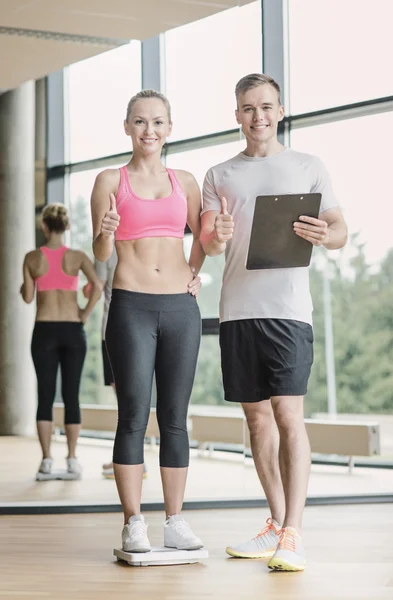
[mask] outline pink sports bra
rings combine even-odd
[[[172,191],[169,196],[154,200],[141,198],[132,191],[126,165],[120,169],[120,183],[116,198],[117,211],[120,217],[120,224],[115,233],[115,240],[130,240],[148,237],[168,237],[183,238],[187,217],[187,201],[186,196],[173,170],[167,169],[172,186]]]
[[[78,291],[78,286],[79,276],[70,276],[63,271],[62,265],[64,254],[69,249],[65,246],[55,249],[51,249],[43,245],[40,249],[45,256],[48,262],[48,271],[43,275],[36,278],[37,291],[62,290]]]

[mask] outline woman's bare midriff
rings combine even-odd
[[[184,255],[183,239],[178,238],[158,237],[156,238],[145,238],[137,240],[117,241],[116,246],[118,261],[113,283],[113,288],[121,289],[143,293],[160,294],[167,294],[186,293],[188,284],[192,281],[193,276]]]
[[[63,290],[50,290],[48,291],[42,291],[37,293],[37,308],[36,321],[80,322],[79,309],[77,302],[77,294],[75,291]]]

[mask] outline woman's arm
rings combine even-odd
[[[98,174],[96,178],[91,197],[91,208],[93,231],[93,251],[94,255],[99,261],[104,262],[111,256],[113,250],[114,240],[114,234],[120,222],[120,218],[117,212],[115,194],[118,188],[120,175],[118,169],[108,169]]]
[[[197,295],[201,286],[201,281],[198,275],[205,259],[205,253],[199,239],[201,231],[201,221],[200,217],[201,205],[201,195],[199,187],[193,175],[185,171],[176,171],[178,177],[187,196],[187,223],[193,235],[193,241],[190,254],[189,265],[194,277],[188,286],[188,291],[193,295]]]
[[[184,187],[187,195],[187,202],[188,208],[187,219],[187,223],[193,235],[193,241],[189,261],[190,268],[195,270],[195,274],[198,274],[205,260],[205,253],[200,242],[201,226],[201,220],[200,216],[201,208],[201,195],[199,187],[193,175],[187,172],[183,171],[182,174],[185,185]]]
[[[91,291],[86,306],[82,309],[80,309],[80,317],[82,322],[85,323],[93,310],[94,306],[100,298],[103,287],[103,283],[99,280],[94,268],[93,264],[86,254],[80,251],[81,261],[80,268],[85,275],[91,287]]]
[[[28,253],[25,257],[23,265],[23,283],[20,289],[20,292],[24,301],[29,304],[33,301],[34,297],[35,289],[35,282],[31,274],[29,267],[29,259],[32,253]]]

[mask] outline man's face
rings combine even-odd
[[[236,111],[236,119],[247,139],[256,143],[267,142],[276,137],[277,133],[278,122],[284,118],[284,107],[280,105],[277,91],[271,84],[262,84],[257,87],[251,89],[239,95],[238,102],[238,108]]]

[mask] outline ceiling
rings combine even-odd
[[[30,79],[38,79],[65,66],[108,50],[132,39],[144,40],[175,27],[197,20],[227,9],[247,4],[253,0],[38,0],[0,0],[0,56],[5,57],[0,63],[0,91],[11,89]]]

